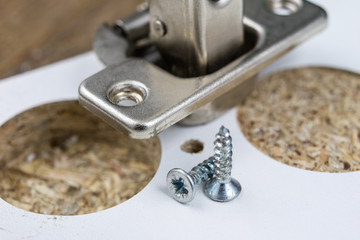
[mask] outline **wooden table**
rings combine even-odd
[[[61,1],[55,0],[0,0],[0,14],[1,18],[0,25],[0,79],[7,77],[76,55],[87,51],[92,48],[92,41],[95,31],[102,22],[106,22],[113,23],[116,19],[124,17],[132,13],[141,0],[96,0],[78,0],[74,1],[70,0]]]

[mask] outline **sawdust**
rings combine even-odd
[[[155,138],[148,140],[136,140],[126,137],[107,125],[84,109],[75,100],[49,104],[34,108],[22,113],[5,123],[0,129],[0,177],[1,181],[0,190],[0,196],[9,203],[25,210],[43,214],[64,215],[76,215],[99,211],[120,204],[133,196],[144,188],[154,175],[159,165],[161,153],[159,139]]]
[[[283,163],[304,169],[326,172],[339,172],[358,171],[360,167],[360,75],[340,70],[327,68],[303,68],[280,72],[272,75],[261,81],[254,92],[247,98],[245,103],[238,108],[238,118],[242,131],[248,140],[258,149],[269,156]]]

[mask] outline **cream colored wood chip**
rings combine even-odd
[[[147,140],[137,140],[129,138],[121,134],[84,109],[75,101],[68,101],[43,105],[26,111],[11,119],[0,127],[0,197],[14,206],[37,213],[63,215],[75,215],[96,212],[119,204],[129,199],[143,189],[153,177],[159,165],[161,153],[160,144],[158,137]]]

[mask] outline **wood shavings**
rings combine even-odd
[[[44,105],[27,111],[11,119],[0,128],[0,176],[1,180],[0,195],[4,200],[20,208],[37,213],[63,215],[74,215],[94,212],[114,206],[127,200],[143,189],[154,175],[159,165],[161,152],[158,138],[153,138],[149,140],[137,140],[131,139],[117,132],[87,111],[81,107],[74,101],[69,101]]]
[[[195,153],[199,153],[202,152],[203,148],[204,148],[204,144],[200,141],[198,140],[194,140],[192,139],[185,142],[181,145],[181,150],[187,153],[191,153],[191,154]]]
[[[304,68],[280,72],[270,76],[260,82],[255,91],[247,98],[245,103],[238,108],[238,119],[243,133],[252,144],[264,153],[277,160],[292,166],[310,170],[328,172],[360,171],[360,75],[340,70],[327,68]]]

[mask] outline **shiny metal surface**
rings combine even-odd
[[[148,37],[149,33],[149,23],[150,17],[148,12],[145,8],[145,10],[135,12],[135,13],[123,19],[120,19],[116,21],[116,26],[118,26],[122,31],[124,35],[130,43],[136,44],[136,40],[137,41]]]
[[[187,203],[191,202],[194,198],[195,194],[195,184],[192,178],[188,173],[181,169],[175,168],[177,169],[173,169],[168,173],[167,178],[167,183],[168,189],[172,196],[175,200],[181,203]]]
[[[95,35],[95,39],[93,43],[93,47],[95,52],[96,52],[99,59],[102,62],[107,66],[113,64],[120,64],[127,59],[127,52],[130,46],[130,44],[124,36],[120,36],[114,32],[112,28],[105,24],[102,24],[98,29]]]
[[[211,199],[215,201],[222,202],[226,202],[230,201],[234,199],[240,194],[241,190],[242,189],[240,184],[236,179],[232,178],[231,178],[226,182],[219,182],[218,180],[214,179],[213,179],[206,183],[204,190],[205,194]]]
[[[161,22],[166,26],[166,34],[159,34],[159,29],[163,29],[163,27],[156,27],[160,24],[151,24],[150,33],[150,37],[165,60],[171,63],[171,72],[178,76],[185,77],[192,77],[204,75],[218,69],[233,60],[235,56],[239,56],[244,39],[243,19],[243,0],[221,0],[217,1],[201,0],[188,0],[184,1],[164,0],[151,0],[149,3],[149,10],[152,23]]]
[[[195,186],[203,182],[208,181],[213,177],[215,167],[214,164],[214,159],[215,158],[211,157],[196,166],[188,173],[182,169],[176,168],[169,171],[166,179],[168,190],[172,197],[177,201],[181,203],[188,203],[194,199],[195,193]]]
[[[175,76],[147,61],[135,58],[127,59],[122,57],[126,54],[119,54],[120,49],[126,45],[123,40],[115,40],[111,34],[104,34],[111,39],[110,44],[119,44],[119,51],[111,50],[104,47],[110,43],[100,44],[95,49],[109,52],[106,54],[99,54],[103,61],[109,64],[115,64],[85,80],[79,87],[79,99],[84,106],[115,127],[134,138],[148,138],[156,135],[168,127],[188,116],[200,108],[232,90],[244,83],[266,66],[296,46],[323,29],[326,25],[327,14],[320,8],[308,2],[304,1],[301,8],[296,12],[287,16],[278,15],[262,0],[245,1],[244,8],[244,26],[256,36],[254,46],[246,54],[213,73],[204,76],[184,79]],[[147,94],[146,98],[140,103],[132,107],[126,107],[115,105],[107,99],[106,94],[111,86],[124,81],[136,81],[143,85]],[[125,53],[126,48],[122,48]]]
[[[214,166],[215,164],[214,177],[209,181],[205,183],[204,190],[205,194],[211,199],[215,201],[224,202],[230,201],[237,197],[240,193],[242,188],[239,182],[235,179],[231,177],[232,163],[232,139],[229,130],[222,125],[220,129],[216,135],[216,139],[214,143],[215,147],[214,148],[215,155],[214,156]]]
[[[224,94],[201,107],[188,116],[178,122],[178,124],[185,126],[190,126],[204,124],[213,120],[220,116],[235,106],[242,103],[248,95],[255,87],[256,79],[256,75],[245,80],[237,86],[232,89]]]

